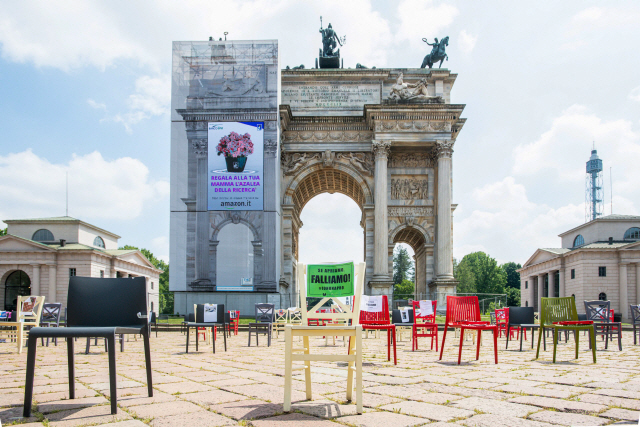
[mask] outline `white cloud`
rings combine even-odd
[[[640,102],[640,86],[639,86],[635,88],[629,93],[628,98],[634,101],[639,102]]]
[[[102,103],[99,103],[92,99],[87,99],[87,101],[88,105],[95,109],[104,111],[106,112],[107,111],[107,107],[106,104]]]
[[[463,53],[470,53],[474,48],[476,44],[478,37],[470,34],[465,31],[467,30],[462,30],[459,34],[458,44],[460,49]]]
[[[396,34],[396,38],[398,42],[408,41],[412,49],[429,53],[431,48],[422,42],[422,38],[428,38],[431,43],[434,37],[443,38],[445,35],[441,33],[443,29],[450,25],[459,13],[458,9],[454,6],[446,4],[434,4],[434,2],[426,0],[402,0],[398,6],[397,13],[400,22],[398,26],[399,30]]]
[[[141,215],[145,205],[150,202],[166,199],[169,193],[169,183],[165,181],[152,181],[149,177],[149,170],[141,161],[128,157],[108,161],[97,151],[81,156],[74,154],[67,164],[54,164],[29,150],[0,157],[0,192],[3,202],[3,219],[56,216],[65,214],[65,178],[67,171],[69,175],[69,215],[88,221],[96,219],[110,219],[131,220]]]
[[[168,74],[162,76],[153,78],[149,76],[143,76],[137,79],[135,84],[136,92],[129,96],[127,103],[129,110],[125,113],[119,113],[110,119],[123,124],[128,132],[131,132],[131,126],[138,123],[143,120],[151,117],[165,114],[169,114],[169,108],[171,92],[170,91],[170,78]]]

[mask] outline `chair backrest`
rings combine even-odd
[[[436,315],[437,304],[437,300],[432,300],[431,302],[432,310],[431,314],[423,314],[420,308],[421,306],[421,301],[412,301],[413,311],[412,309],[412,314],[416,323],[435,323]]]
[[[145,277],[123,278],[95,278],[74,276],[70,278],[67,304],[68,310],[67,327],[95,327],[134,326],[144,326],[148,324],[148,319],[138,317],[138,312],[145,316],[148,310],[146,281]]]
[[[499,325],[504,325],[508,324],[509,320],[509,309],[507,308],[503,308],[501,309],[495,309],[495,323]]]
[[[478,296],[447,296],[446,323],[448,325],[469,321],[481,321]]]
[[[509,307],[508,324],[513,325],[534,324],[535,321],[534,316],[534,307],[517,307]]]
[[[236,310],[230,310],[228,311],[229,317],[229,319],[231,323],[235,323],[239,322],[240,311]]]
[[[490,323],[493,324],[491,325],[496,324],[496,316],[495,312],[491,312],[493,313],[490,313]]]
[[[225,323],[225,308],[224,304],[194,304],[195,322],[198,323]]]
[[[578,317],[574,297],[545,298],[541,298],[540,325],[551,325],[555,322],[566,321],[578,321]]]
[[[279,309],[275,311],[275,323],[283,323],[283,324],[288,322],[288,310],[284,309]]]
[[[390,324],[390,314],[388,304],[388,298],[386,294],[381,296],[381,304],[380,311],[367,311],[367,307],[365,303],[361,308],[360,315],[360,324],[365,325],[379,325]]]
[[[274,304],[263,303],[255,304],[255,323],[273,323],[275,316],[275,308]]]
[[[586,315],[588,320],[592,320],[600,322],[610,322],[611,318],[610,301],[596,300],[598,301],[584,301]]]
[[[289,323],[296,324],[301,324],[302,322],[302,313],[300,309],[296,308],[290,308],[288,309],[289,315]]]
[[[331,288],[341,287],[336,282],[335,286],[327,286],[326,296],[322,296],[319,302],[310,308],[307,305],[308,285],[307,280],[308,276],[307,265],[300,263],[297,266],[297,281],[300,292],[302,323],[306,326],[309,318],[316,319],[338,320],[351,321],[352,326],[358,325],[360,320],[360,307],[366,267],[365,263],[350,264],[353,269],[352,277],[344,278],[346,280],[353,281],[353,307],[351,308],[343,303],[340,298],[349,295],[338,294],[334,293]],[[341,308],[342,312],[338,313],[319,313],[318,311],[326,302],[330,301]],[[335,266],[344,264],[327,264],[325,268],[336,270]],[[314,269],[320,265],[313,265]],[[315,280],[312,277],[310,281]]]
[[[59,326],[62,304],[60,303],[45,303],[42,308],[41,319],[40,323],[43,324],[43,323],[54,324],[57,326]]]
[[[640,305],[631,305],[629,306],[630,310],[629,310],[633,324],[640,323]]]
[[[36,325],[40,324],[41,315],[45,299],[45,296],[18,296],[17,301],[16,319],[12,318],[11,321],[17,321],[27,323],[32,323]]]
[[[400,325],[404,323],[405,324],[410,324],[414,323],[414,313],[413,309],[394,309],[392,312],[392,323],[395,324]],[[403,323],[402,313],[404,310],[407,314],[407,318]]]
[[[184,317],[187,317],[187,321],[190,322],[195,322],[195,313],[190,313]]]

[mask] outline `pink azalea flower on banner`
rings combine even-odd
[[[246,156],[253,154],[254,146],[251,140],[251,135],[248,133],[241,135],[236,132],[230,132],[230,134],[221,138],[219,143],[216,148],[218,155],[224,154],[227,157],[237,157]]]

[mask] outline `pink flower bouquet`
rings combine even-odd
[[[221,138],[219,143],[216,148],[218,156],[222,154],[226,157],[245,157],[253,153],[254,146],[249,133],[242,135],[232,131],[229,135]]]

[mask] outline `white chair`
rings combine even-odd
[[[18,296],[17,303],[16,319],[12,319],[8,322],[2,322],[0,325],[0,338],[3,337],[8,340],[16,340],[18,348],[18,352],[20,355],[28,337],[28,332],[31,327],[37,327],[40,325],[41,315],[45,299],[45,296]]]
[[[363,288],[365,269],[365,262],[354,265],[354,301],[353,310],[341,302],[337,296],[331,296],[331,291],[327,291],[325,296],[309,310],[307,306],[307,266],[299,262],[297,280],[300,290],[301,302],[302,324],[286,324],[285,329],[285,392],[283,408],[285,412],[291,412],[292,370],[305,370],[306,398],[312,400],[311,378],[311,361],[348,362],[346,401],[352,401],[353,377],[355,370],[356,388],[356,409],[359,414],[363,413],[362,392],[362,327],[359,323],[360,307],[360,298]],[[336,336],[351,337],[348,354],[311,354],[309,337]],[[318,310],[329,300],[341,308],[342,313],[319,313]],[[344,324],[335,324],[324,326],[308,326],[308,317],[315,319],[325,319],[332,322],[344,321]],[[303,347],[293,348],[293,339],[296,335],[303,338]],[[302,361],[305,365],[294,366],[292,361]]]

